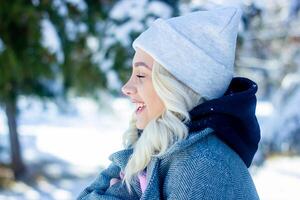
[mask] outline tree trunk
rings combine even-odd
[[[17,112],[16,101],[8,101],[5,106],[5,110],[9,129],[10,150],[11,154],[11,163],[12,169],[14,173],[15,178],[17,179],[23,174],[25,170],[25,166],[23,162],[21,152],[18,134],[17,129]]]

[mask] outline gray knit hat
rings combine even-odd
[[[163,19],[159,18],[154,21],[149,28],[142,33],[133,41],[132,45],[134,49],[139,48],[146,52],[164,67],[179,80],[207,99],[213,99],[222,96],[225,92],[233,77],[234,71],[233,66],[235,58],[235,51],[238,28],[241,16],[241,9],[237,7],[219,7],[214,9],[203,11],[196,11],[180,16],[167,19]]]

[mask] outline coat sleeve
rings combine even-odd
[[[166,189],[165,194],[167,200],[173,200],[178,199],[185,200],[202,199],[200,200],[234,199],[233,194],[233,188],[231,185],[231,176],[230,172],[224,162],[211,158],[208,158],[204,156],[200,156],[195,158],[177,162],[172,168],[169,172],[168,177],[165,183],[165,187]]]
[[[125,184],[122,184],[121,181],[116,183],[110,187],[110,180],[113,178],[119,178],[120,167],[116,165],[113,163],[111,163],[108,168],[102,171],[101,172],[91,184],[81,192],[77,198],[77,200],[113,200],[134,199],[139,199],[136,193],[132,192],[134,193],[129,194]]]

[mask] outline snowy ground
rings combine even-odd
[[[30,106],[27,101],[23,99],[19,104],[22,111],[19,121],[19,131],[21,138],[23,152],[26,162],[30,169],[29,183],[18,183],[10,189],[0,190],[0,199],[67,199],[74,199],[83,188],[90,182],[101,169],[109,164],[108,156],[122,147],[121,138],[123,132],[127,127],[131,108],[129,102],[125,99],[117,99],[112,102],[112,110],[100,111],[96,104],[89,100],[83,99],[77,99],[72,102],[76,109],[72,110],[67,114],[61,114],[52,103],[47,103],[47,110],[45,111],[42,104],[36,102]],[[0,160],[9,163],[9,156],[7,151],[8,141],[6,122],[3,111],[0,111],[0,146],[4,147],[4,151],[0,151]]]
[[[22,112],[19,121],[19,130],[21,137],[23,152],[29,171],[26,178],[26,182],[18,182],[12,185],[8,188],[0,188],[0,200],[19,199],[57,199],[61,200],[74,199],[83,188],[89,184],[100,170],[109,164],[108,156],[113,152],[121,149],[121,137],[124,130],[126,130],[133,107],[127,99],[106,99],[112,104],[112,109],[103,109],[105,105],[98,107],[91,100],[79,99],[71,101],[75,108],[66,114],[61,114],[51,102],[46,104],[47,109],[43,110],[43,105],[35,101],[35,103],[30,105],[26,99],[22,99],[19,103]],[[260,196],[262,200],[269,200],[286,199],[293,200],[300,196],[300,157],[278,157],[267,160],[262,167],[258,168],[252,167],[250,170]],[[0,109],[0,147],[2,147],[0,153],[0,160],[3,162],[9,162],[7,147],[8,147],[6,122],[3,111]],[[265,111],[266,106],[265,103],[257,106]],[[258,114],[267,114],[261,113],[258,108]]]
[[[296,157],[277,157],[268,159],[262,167],[257,169],[251,169],[255,185],[260,196],[261,200],[295,200],[299,199],[300,195],[300,156]]]

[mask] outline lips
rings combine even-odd
[[[145,103],[139,102],[141,103],[136,103],[136,109],[137,109],[141,108],[145,106]]]
[[[142,112],[146,106],[144,102],[138,101],[134,99],[133,98],[132,103],[135,103],[136,105],[136,111],[135,109],[136,114],[138,114]]]
[[[140,114],[145,108],[147,106],[144,105],[142,106],[138,106],[135,112],[137,113],[135,114]]]

